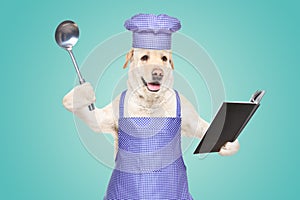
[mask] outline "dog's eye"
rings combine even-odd
[[[166,56],[163,56],[161,57],[162,61],[166,62],[168,60]]]
[[[145,55],[141,57],[142,62],[143,61],[147,61],[149,58],[149,56],[147,55]]]

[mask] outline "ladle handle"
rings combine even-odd
[[[75,58],[73,54],[72,49],[67,49],[68,52],[71,58],[77,74],[79,79],[79,83],[81,84],[85,83],[85,81],[82,76],[79,69]],[[88,107],[90,111],[92,111],[96,108],[95,107],[93,103],[88,106]]]
[[[68,52],[71,58],[75,69],[79,79],[79,83],[82,84],[85,82],[85,81],[82,76],[79,69],[75,58],[73,54],[72,49],[67,49]]]

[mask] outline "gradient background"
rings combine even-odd
[[[250,95],[257,89],[265,89],[267,93],[260,108],[240,137],[241,149],[237,155],[230,157],[211,155],[202,160],[192,155],[194,145],[184,154],[188,172],[190,190],[194,198],[214,200],[219,199],[297,199],[299,192],[299,132],[296,122],[299,118],[299,107],[295,104],[299,97],[299,43],[300,4],[295,1],[207,1],[202,0],[184,1],[133,0],[129,1],[58,1],[19,1],[3,2],[0,9],[1,31],[1,89],[2,93],[1,104],[2,111],[1,124],[1,132],[0,199],[41,199],[45,200],[62,199],[102,199],[112,171],[101,164],[89,154],[81,143],[77,133],[72,114],[68,113],[61,104],[62,98],[73,86],[76,76],[67,54],[57,47],[54,40],[54,32],[57,25],[65,19],[72,19],[78,23],[81,31],[81,36],[76,48],[76,57],[80,65],[94,47],[112,35],[124,31],[123,24],[126,19],[139,12],[160,14],[165,13],[180,19],[183,25],[181,32],[190,36],[206,49],[216,64],[222,77],[226,91],[226,100],[248,100]],[[207,109],[202,115],[209,121],[211,113]]]

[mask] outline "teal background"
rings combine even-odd
[[[66,111],[61,104],[62,98],[73,86],[76,76],[67,54],[57,47],[54,40],[54,32],[57,25],[65,19],[72,19],[80,25],[81,36],[76,48],[76,58],[80,64],[95,46],[112,35],[124,31],[123,24],[126,19],[137,13],[165,13],[178,18],[183,22],[181,32],[190,36],[206,49],[216,64],[222,77],[226,91],[226,100],[248,100],[251,93],[258,89],[265,89],[267,93],[260,108],[240,137],[241,149],[237,155],[230,157],[211,155],[204,159],[192,156],[193,145],[185,154],[190,190],[195,199],[297,199],[299,192],[299,130],[297,124],[299,109],[296,104],[299,97],[299,26],[300,18],[298,1],[212,1],[198,0],[182,1],[178,0],[166,1],[150,0],[112,1],[24,1],[2,2],[0,16],[1,24],[1,109],[1,132],[0,199],[41,199],[45,200],[62,199],[102,199],[112,171],[101,164],[88,153],[81,143],[76,131],[72,114]],[[208,121],[210,114],[208,108],[203,114]]]

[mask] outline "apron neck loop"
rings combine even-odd
[[[127,90],[126,90],[124,91],[123,91],[120,98],[119,107],[119,118],[123,118],[124,116],[124,101]]]
[[[178,90],[174,90],[176,95],[176,103],[177,101],[176,105],[177,103],[176,108],[176,116],[179,118],[181,118],[181,104],[179,95],[177,91]]]

